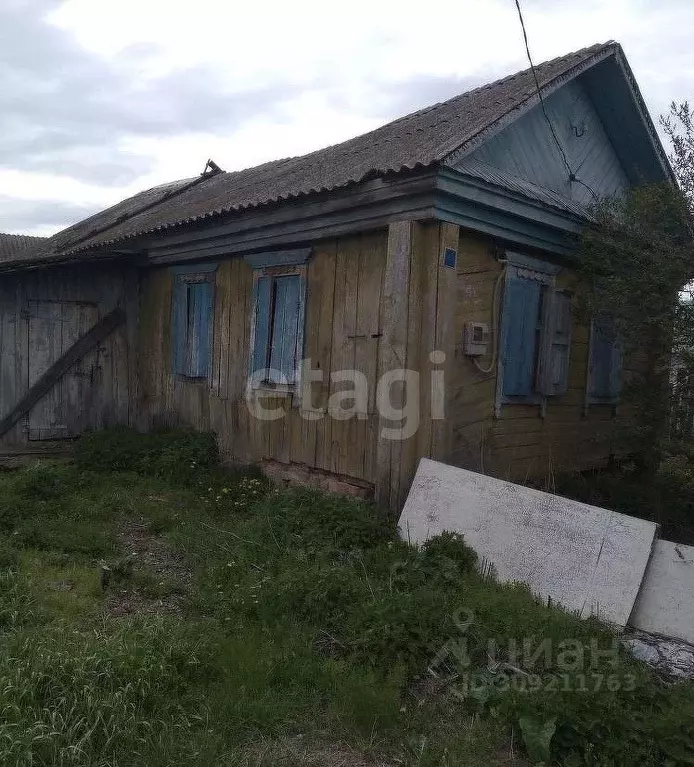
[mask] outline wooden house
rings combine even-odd
[[[0,285],[0,434],[7,451],[72,437],[87,429],[122,423],[144,429],[181,424],[215,432],[226,461],[262,464],[271,475],[376,497],[385,506],[396,508],[403,500],[420,457],[426,456],[505,477],[544,476],[548,470],[599,466],[611,455],[623,362],[608,316],[583,325],[576,320],[572,263],[590,202],[643,182],[672,181],[671,169],[620,45],[607,42],[543,64],[524,71],[411,114],[358,138],[308,154],[226,174],[211,164],[201,176],[150,189],[73,226],[26,252],[2,255]],[[342,371],[354,371],[365,392],[351,397]],[[405,380],[391,372],[409,370]]]

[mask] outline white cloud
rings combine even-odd
[[[68,200],[78,205],[107,205],[113,200],[113,196],[119,194],[119,190],[108,189],[95,184],[88,184],[67,176],[46,173],[9,170],[0,168],[0,189],[11,192],[13,197],[20,200],[32,200],[59,199]]]
[[[235,95],[268,91],[268,107],[238,108],[239,120],[225,123],[223,110],[212,128],[205,128],[205,112],[200,113],[197,127],[168,128],[163,119],[161,132],[127,132],[114,139],[116,152],[131,167],[142,161],[141,178],[116,185],[80,182],[61,167],[58,173],[0,169],[0,185],[20,199],[54,199],[101,206],[155,183],[199,173],[209,155],[229,171],[288,155],[300,154],[351,137],[396,116],[383,96],[421,78],[471,78],[479,84],[527,66],[514,0],[372,0],[339,3],[309,0],[244,3],[216,0],[66,0],[44,19],[100,66],[127,76],[134,94],[155,90],[171,73],[199,69],[202,88],[208,75],[216,78],[213,93],[220,102]],[[689,38],[694,22],[694,3],[676,0],[656,4],[645,0],[524,0],[525,17],[533,53],[537,62],[611,38],[622,42],[653,114],[665,111],[670,100],[690,97],[694,59]],[[61,77],[53,64],[45,83]],[[165,99],[156,108],[165,112]],[[29,136],[34,126],[24,126]]]

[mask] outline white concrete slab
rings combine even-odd
[[[606,621],[621,626],[626,624],[632,611],[652,550],[657,530],[656,524],[422,458],[399,522],[402,537],[417,545],[444,531],[460,532],[480,557],[494,564],[499,579],[504,582],[524,582],[539,597],[552,600],[585,617],[594,614]]]
[[[658,539],[629,623],[638,630],[676,638],[694,645],[694,547],[681,545]]]

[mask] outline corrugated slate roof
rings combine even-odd
[[[528,69],[400,118],[366,134],[303,156],[279,160],[236,172],[224,172],[176,182],[141,193],[57,234],[46,243],[46,254],[68,254],[109,245],[140,235],[149,234],[210,217],[311,194],[337,189],[390,173],[432,166],[479,137],[489,128],[537,96],[532,70]],[[619,49],[618,44],[610,42],[593,46],[536,66],[540,87],[545,88],[576,70]]]
[[[122,201],[111,207],[69,227],[50,238],[50,245],[54,246],[55,250],[68,250],[83,239],[85,233],[92,232],[95,237],[100,231],[143,214],[183,190],[204,180],[201,176],[167,183],[148,189]]]
[[[43,237],[10,234],[0,233],[0,261],[9,260],[13,260],[18,255],[27,252],[32,252],[43,243],[47,242],[47,238]]]

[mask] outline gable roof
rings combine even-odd
[[[278,160],[240,171],[215,173],[171,183],[142,192],[55,235],[32,258],[69,255],[114,245],[135,237],[152,234],[209,218],[308,195],[340,189],[374,178],[436,166],[473,148],[489,134],[507,124],[526,109],[537,104],[538,96],[532,69],[527,69],[398,119],[366,134],[303,156]],[[547,93],[611,55],[624,56],[618,43],[608,41],[535,66],[541,90]]]
[[[41,246],[42,243],[46,242],[47,238],[43,237],[0,233],[0,262],[8,260],[12,260],[19,254],[32,251]]]

